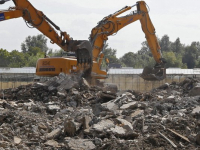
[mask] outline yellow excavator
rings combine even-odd
[[[85,40],[74,40],[65,32],[61,31],[59,27],[52,21],[41,11],[34,8],[28,0],[12,0],[16,6],[8,9],[9,10],[0,11],[0,21],[6,20],[14,18],[22,17],[29,26],[37,28],[41,32],[50,39],[52,44],[56,44],[61,47],[65,51],[70,51],[75,52],[75,56],[59,57],[55,58],[53,57],[49,58],[49,57],[39,59],[36,66],[36,75],[41,76],[55,76],[62,72],[68,74],[72,74],[82,73],[84,77],[92,77],[96,79],[105,79],[107,76],[107,72],[100,69],[102,61],[104,57],[103,52],[107,41],[109,36],[114,34],[124,27],[138,20],[140,20],[142,28],[153,56],[156,62],[155,68],[145,67],[142,74],[140,75],[143,79],[148,80],[163,80],[166,76],[166,70],[164,66],[165,61],[162,57],[160,49],[155,33],[155,29],[150,19],[146,3],[143,1],[138,1],[135,5],[131,6],[127,6],[112,14],[104,18],[99,22],[97,26],[92,29],[89,39],[89,41]],[[118,17],[123,13],[131,9],[136,6],[137,10],[133,11],[129,14],[124,16]],[[0,4],[4,3],[9,0],[0,0]],[[57,30],[61,33],[59,34],[55,31]]]

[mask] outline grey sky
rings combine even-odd
[[[118,10],[127,5],[130,6],[134,5],[138,1],[134,0],[63,0],[29,0],[33,5],[37,9],[42,11],[64,31],[66,31],[74,39],[80,40],[83,39],[88,39],[90,33],[92,28],[96,26],[97,22],[101,20],[104,17]],[[193,41],[200,41],[200,20],[198,19],[200,16],[200,1],[198,0],[146,0],[146,2],[150,8],[150,12],[149,14],[154,25],[158,36],[160,38],[165,34],[169,35],[171,41],[175,41],[178,36],[183,44],[189,45]],[[22,18],[5,21],[0,22],[0,48],[6,49],[10,51],[15,49],[20,50],[20,45],[25,39],[28,35],[36,35],[41,33],[36,29],[29,29],[25,24]],[[131,51],[134,52],[138,51],[141,47],[141,43],[146,40],[143,32],[142,32],[140,23],[141,22],[137,21],[124,28],[118,32],[116,36],[110,36],[108,42],[110,47],[117,49],[117,56],[120,57],[127,52]],[[3,5],[0,5],[0,9],[8,8],[10,6],[14,6],[13,2],[11,1]],[[53,45],[48,42],[48,46],[54,49],[59,49],[58,45]],[[137,8],[133,8],[134,11]]]

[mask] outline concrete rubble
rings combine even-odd
[[[68,76],[61,74],[46,81],[34,83],[29,85],[22,85],[17,88],[4,90],[0,96],[0,149],[40,150],[58,149],[59,150],[125,150],[123,149],[132,150],[149,150],[153,149],[157,150],[176,149],[200,149],[200,144],[200,80],[191,78],[188,78],[182,82],[178,83],[174,82],[170,84],[167,83],[149,92],[127,91],[119,91],[113,86],[110,90],[108,84],[105,87],[91,86],[82,78],[75,76]]]

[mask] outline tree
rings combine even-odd
[[[0,67],[8,67],[9,63],[11,62],[10,57],[10,53],[6,50],[4,49],[0,49]]]
[[[125,53],[120,59],[120,61],[124,63],[127,67],[133,67],[136,62],[135,61],[137,56],[135,56],[137,55],[132,52],[127,52],[129,53]]]
[[[10,60],[11,60],[13,61],[10,61],[9,66],[10,67],[16,68],[14,67],[18,68],[16,67],[22,67],[26,65],[27,63],[26,55],[23,53],[16,50],[12,50],[14,51],[10,52]]]
[[[141,43],[142,47],[138,52],[138,54],[143,55],[151,55],[152,56],[151,52],[150,54],[150,49],[148,44],[147,41],[145,41]]]
[[[47,39],[44,35],[40,34],[36,36],[28,36],[25,40],[21,45],[21,49],[23,53],[29,53],[30,55],[34,54],[32,55],[37,55],[38,51],[39,52],[47,53],[48,49],[47,44]]]
[[[159,43],[162,51],[164,52],[168,52],[171,51],[170,46],[171,46],[171,42],[169,40],[169,36],[168,35],[164,35],[161,39]]]
[[[182,62],[182,57],[180,54],[177,58],[175,54],[175,53],[171,51],[172,52],[163,52],[163,56],[166,60],[167,64],[166,62],[166,68],[173,67],[185,68],[186,67]]]
[[[184,53],[184,49],[183,44],[182,45],[179,38],[178,38],[174,41],[176,42],[171,43],[171,48],[174,53],[183,54]]]
[[[185,54],[183,56],[183,60],[182,58],[183,63],[186,63],[188,68],[190,68],[188,69],[194,68],[198,65],[198,61],[200,54],[200,46],[199,42],[192,42],[191,45],[186,47],[185,50]]]
[[[119,59],[116,57],[116,52],[117,50],[111,48],[107,48],[103,51],[104,55],[104,58],[108,58],[110,63],[120,63]]]
[[[38,59],[41,58],[42,58],[44,57],[43,53],[37,53],[39,54],[29,56],[28,59],[28,61],[26,65],[28,67],[35,67]]]
[[[61,49],[59,50],[52,51],[54,50],[50,51],[49,51],[48,55],[56,57],[61,57],[63,52],[65,52]]]

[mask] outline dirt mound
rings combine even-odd
[[[139,150],[143,149],[147,150],[154,149],[162,150],[169,149],[198,149],[200,142],[199,128],[200,124],[199,120],[200,114],[200,81],[195,79],[187,79],[180,83],[165,84],[156,89],[154,89],[150,92],[142,93],[137,91],[115,92],[107,87],[89,86],[85,80],[76,76],[66,76],[62,74],[44,82],[39,82],[25,86],[20,86],[14,89],[8,89],[1,92],[0,97],[0,147],[7,149],[37,150],[41,149],[92,150],[102,150],[106,149],[110,150],[117,149],[122,150],[126,149]]]

